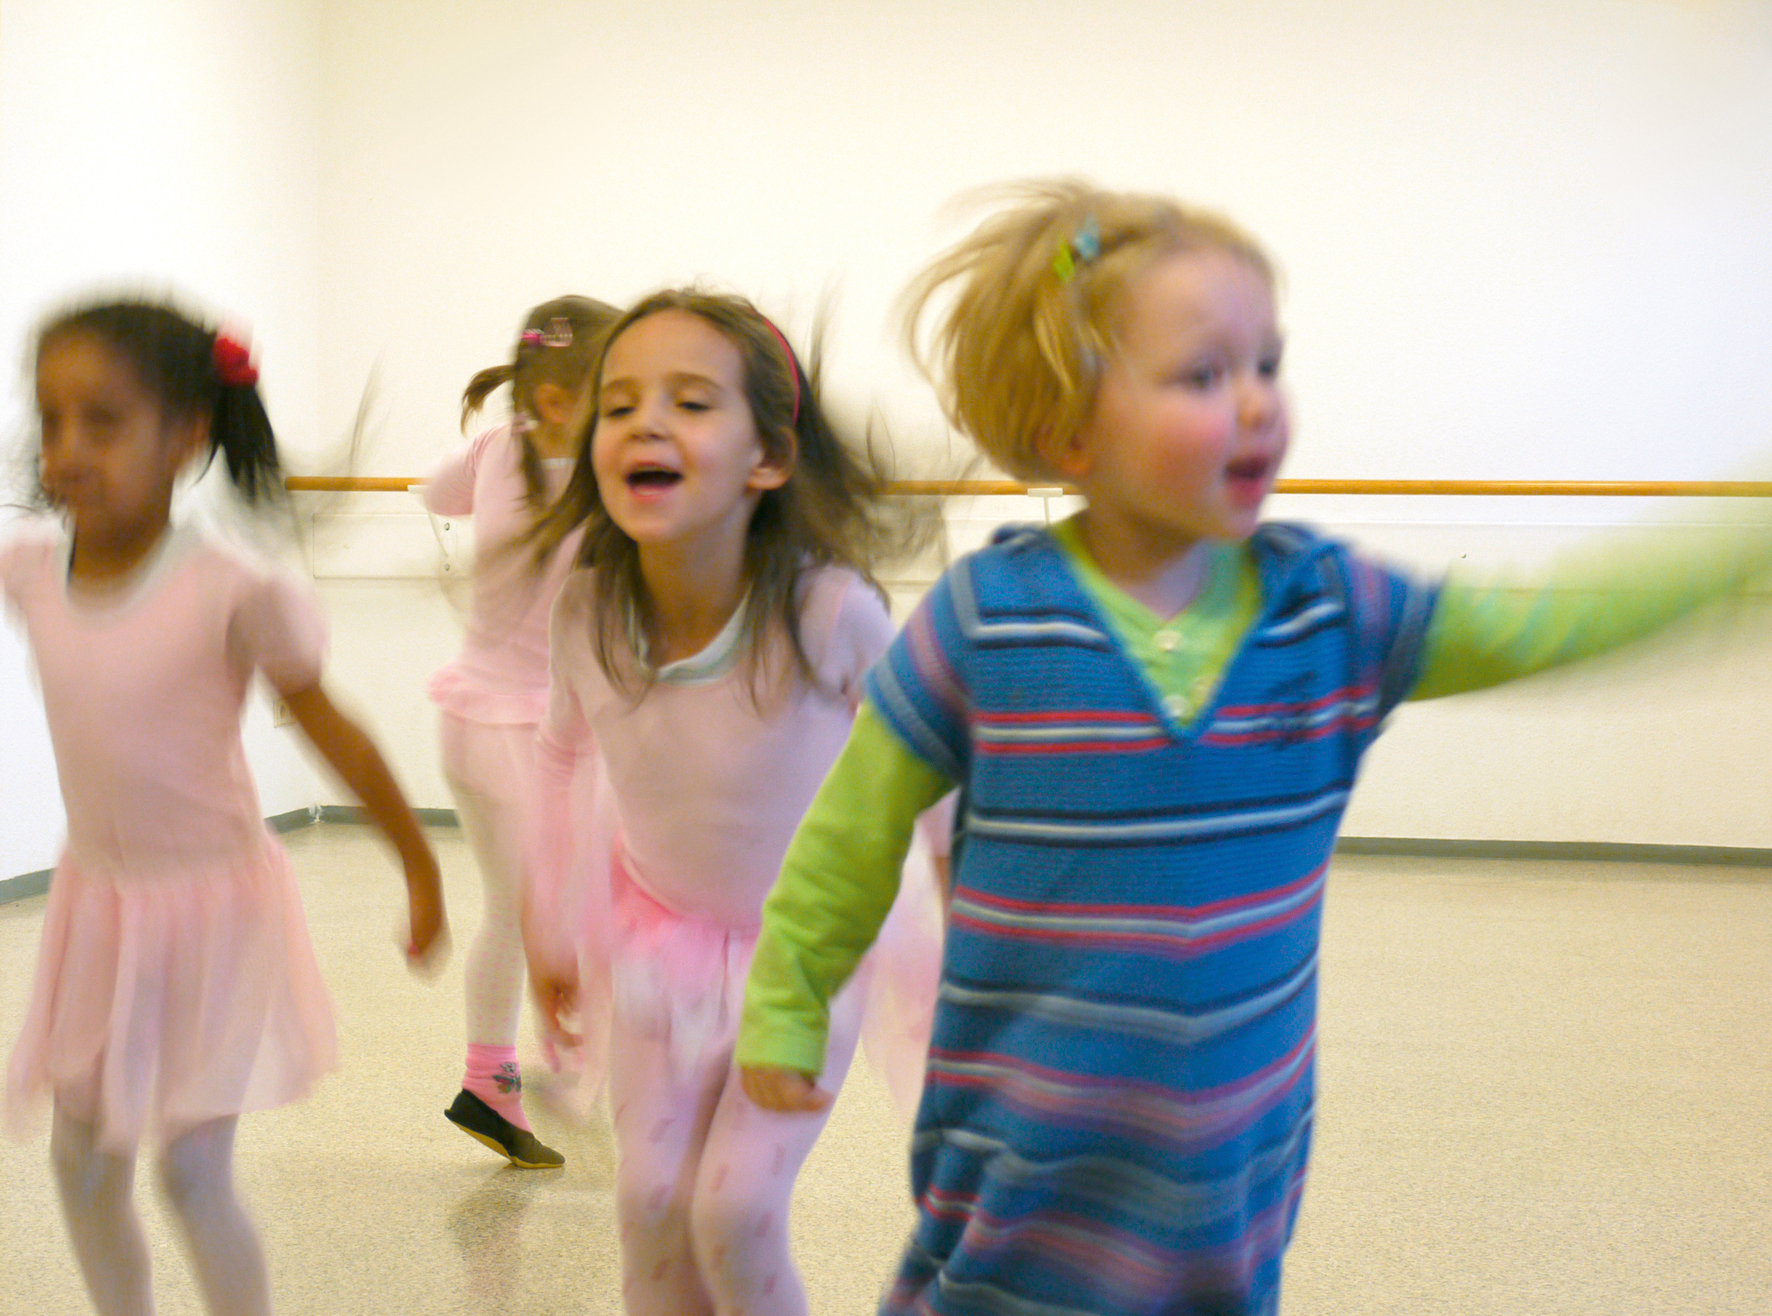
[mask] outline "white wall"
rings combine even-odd
[[[503,358],[526,306],[567,290],[619,300],[700,276],[751,294],[802,338],[822,297],[834,294],[831,388],[841,410],[884,413],[913,465],[952,470],[964,461],[894,344],[889,308],[908,277],[965,222],[943,212],[955,192],[1002,178],[1073,172],[1222,207],[1269,243],[1283,268],[1299,436],[1289,475],[1592,478],[1721,476],[1765,446],[1772,348],[1772,10],[1745,0],[1496,0],[1492,3],[1124,0],[1078,4],[961,0],[596,3],[390,0],[353,4],[0,0],[0,146],[8,314],[66,286],[92,263],[170,273],[258,318],[269,374],[300,383],[273,396],[280,424],[318,464],[376,377],[374,417],[358,474],[420,473],[454,437],[458,392],[474,369]],[[1772,720],[1772,693],[1753,654],[1731,659],[1726,700],[1677,695],[1694,673],[1657,658],[1627,686],[1530,688],[1404,714],[1373,760],[1348,829],[1369,834],[1772,845],[1752,738]],[[434,580],[361,586],[327,580],[339,640],[333,682],[381,735],[420,804],[445,805],[420,685],[456,623]],[[1336,522],[1474,523],[1469,552],[1506,552],[1510,522],[1618,519],[1620,505],[1297,504],[1279,510]],[[422,560],[430,532],[404,501],[367,499],[322,508],[408,516],[392,558]],[[202,148],[218,99],[269,153]],[[296,196],[318,199],[317,234],[294,236]],[[331,571],[380,571],[368,547]]]
[[[268,405],[286,443],[295,452],[316,441],[318,406],[318,139],[315,107],[320,28],[312,6],[293,0],[4,0],[0,5],[0,355],[7,466],[14,467],[27,450],[26,387],[11,363],[21,363],[31,325],[50,308],[95,287],[175,291],[246,320],[260,348]],[[0,628],[0,878],[51,866],[63,829],[52,759],[16,634]],[[318,789],[313,773],[259,708],[249,721],[248,740],[266,810],[277,812],[310,804]]]
[[[381,361],[387,414],[378,457],[403,469],[426,459],[454,430],[454,400],[471,371],[502,356],[527,304],[568,289],[618,299],[703,274],[752,294],[800,331],[827,288],[842,298],[833,346],[842,398],[886,406],[912,446],[933,440],[933,409],[888,338],[890,300],[956,226],[940,213],[957,191],[1012,177],[1077,171],[1116,185],[1162,189],[1229,211],[1269,243],[1286,273],[1291,375],[1301,423],[1291,474],[1581,478],[1712,475],[1763,444],[1772,320],[1772,13],[1764,4],[1607,0],[1487,3],[1105,0],[1089,5],[974,0],[814,3],[503,4],[387,0],[328,9],[327,402],[334,420],[348,417],[370,364]]]
[[[1230,212],[1268,242],[1283,266],[1298,436],[1289,475],[1584,479],[1724,477],[1767,446],[1772,322],[1772,13],[1764,4],[1501,0],[1478,6],[1384,0],[1348,5],[1107,0],[1087,6],[990,0],[507,5],[386,0],[328,9],[324,404],[335,425],[349,416],[373,367],[381,406],[366,469],[389,474],[423,470],[454,434],[456,397],[470,373],[503,356],[525,306],[566,290],[623,300],[665,283],[708,277],[749,294],[803,335],[822,296],[835,293],[832,389],[841,408],[889,416],[898,445],[927,470],[963,462],[891,337],[891,303],[908,277],[964,223],[943,212],[957,191],[1013,177],[1078,171],[1113,185],[1162,189]],[[1758,649],[1736,640],[1725,668],[1669,658],[1405,712],[1373,758],[1347,826],[1354,834],[1772,845],[1756,740],[1772,720],[1772,691]],[[1399,522],[1475,558],[1510,555],[1511,524],[1706,517],[1700,504],[1287,500],[1275,512],[1352,525]],[[428,713],[385,724],[410,776],[430,757]],[[413,705],[410,682],[396,674],[358,691],[378,711]],[[1028,515],[1035,507],[956,508],[960,518]]]

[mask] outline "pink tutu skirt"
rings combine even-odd
[[[337,1059],[331,1003],[318,969],[293,874],[282,846],[267,834],[257,852],[234,865],[193,875],[145,876],[90,874],[65,855],[54,876],[48,898],[33,992],[7,1074],[8,1123],[24,1133],[45,1095],[53,1094],[75,1117],[92,1124],[104,1149],[124,1153],[145,1137],[164,1142],[207,1120],[300,1100]]]
[[[593,1091],[603,1083],[611,1018],[619,1017],[626,1028],[665,1041],[674,1063],[684,1070],[699,1068],[708,1056],[734,1047],[758,928],[738,928],[664,906],[630,874],[618,839],[606,870],[606,886],[590,900],[579,939],[580,998],[577,1025],[585,1044],[564,1060]],[[913,1114],[920,1094],[940,971],[942,932],[941,901],[927,849],[918,845],[907,861],[900,893],[880,935],[839,998],[861,998],[862,1046],[906,1119]]]

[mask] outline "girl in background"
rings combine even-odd
[[[1065,1312],[1151,1316],[1275,1316],[1281,1264],[1302,1194],[1312,1124],[1318,922],[1329,856],[1360,758],[1398,702],[1480,688],[1617,646],[1749,581],[1772,562],[1766,530],[1728,530],[1696,551],[1561,568],[1541,590],[1418,584],[1302,527],[1260,523],[1260,511],[1290,440],[1272,270],[1260,246],[1229,222],[1158,199],[1054,183],[1025,189],[913,285],[910,336],[935,295],[951,293],[933,339],[940,383],[952,419],[997,463],[1027,479],[1078,486],[1087,509],[1054,528],[1016,528],[948,570],[871,675],[853,734],[796,837],[764,914],[737,1052],[747,1090],[767,1110],[819,1112],[829,1098],[815,1087],[846,980],[890,906],[912,818],[957,783],[965,801],[940,996],[911,1162],[918,1224],[882,1310],[893,1313]]]
[[[600,334],[619,314],[612,306],[571,295],[544,302],[529,312],[510,363],[478,372],[463,394],[462,426],[500,385],[512,386],[512,420],[479,433],[441,464],[424,487],[424,503],[434,515],[473,516],[475,552],[472,597],[461,655],[432,679],[429,693],[440,710],[443,769],[482,876],[485,898],[483,920],[466,962],[467,1057],[461,1089],[445,1114],[457,1126],[524,1168],[561,1167],[565,1158],[537,1140],[524,1114],[515,1044],[524,974],[520,920],[534,795],[534,740],[547,700],[547,631],[549,611],[577,544],[576,534],[561,541],[549,560],[536,569],[516,545],[558,498],[572,465],[576,415]]]
[[[0,547],[0,591],[24,626],[40,679],[69,824],[65,851],[51,883],[32,998],[7,1076],[12,1114],[44,1092],[55,1099],[51,1153],[72,1244],[94,1306],[105,1316],[146,1316],[152,1309],[148,1251],[131,1195],[137,1146],[145,1136],[160,1145],[160,1174],[210,1312],[252,1316],[271,1307],[261,1244],[234,1191],[231,1160],[238,1114],[299,1099],[335,1059],[333,1023],[286,854],[266,830],[240,741],[240,716],[253,674],[261,672],[395,848],[405,869],[410,918],[409,959],[420,962],[441,944],[445,915],[434,856],[376,748],[320,686],[325,629],[313,594],[284,573],[170,519],[175,486],[194,465],[221,452],[234,487],[252,505],[282,497],[280,464],[247,347],[165,305],[124,301],[86,307],[52,319],[37,336],[34,365],[42,491],[62,523],[20,531]]]
[[[670,290],[643,300],[614,325],[595,377],[593,425],[568,487],[537,540],[544,557],[582,524],[581,566],[562,586],[551,628],[552,685],[541,750],[548,787],[546,857],[525,926],[532,984],[553,1020],[611,1010],[609,1090],[618,1152],[617,1193],[626,1310],[633,1316],[796,1316],[807,1304],[787,1246],[791,1185],[823,1124],[758,1110],[742,1093],[731,1061],[741,990],[764,900],[792,831],[848,732],[864,675],[893,633],[881,595],[865,572],[881,544],[880,481],[839,442],[810,378],[774,324],[743,299]],[[608,869],[561,862],[559,780],[593,744],[602,755],[615,802],[620,837]],[[839,994],[820,1064],[834,1088],[848,1069],[862,1024],[864,983]],[[925,983],[933,992],[934,944],[925,955]],[[916,895],[933,903],[933,883],[921,881]]]

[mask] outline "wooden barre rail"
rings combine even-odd
[[[1620,497],[1772,497],[1772,481],[1618,481],[1604,482],[1308,479],[1280,479],[1275,486],[1275,493],[1319,495]],[[947,497],[1027,495],[1036,489],[1042,493],[1058,488],[1005,480],[962,480],[954,481],[896,481],[886,487],[890,495]],[[285,480],[289,490],[301,492],[403,492],[423,481],[412,477],[352,477],[292,476]]]

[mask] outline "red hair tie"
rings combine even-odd
[[[224,332],[218,332],[215,337],[212,353],[215,372],[220,384],[231,387],[250,387],[258,382],[258,371],[252,362],[249,346]]]

